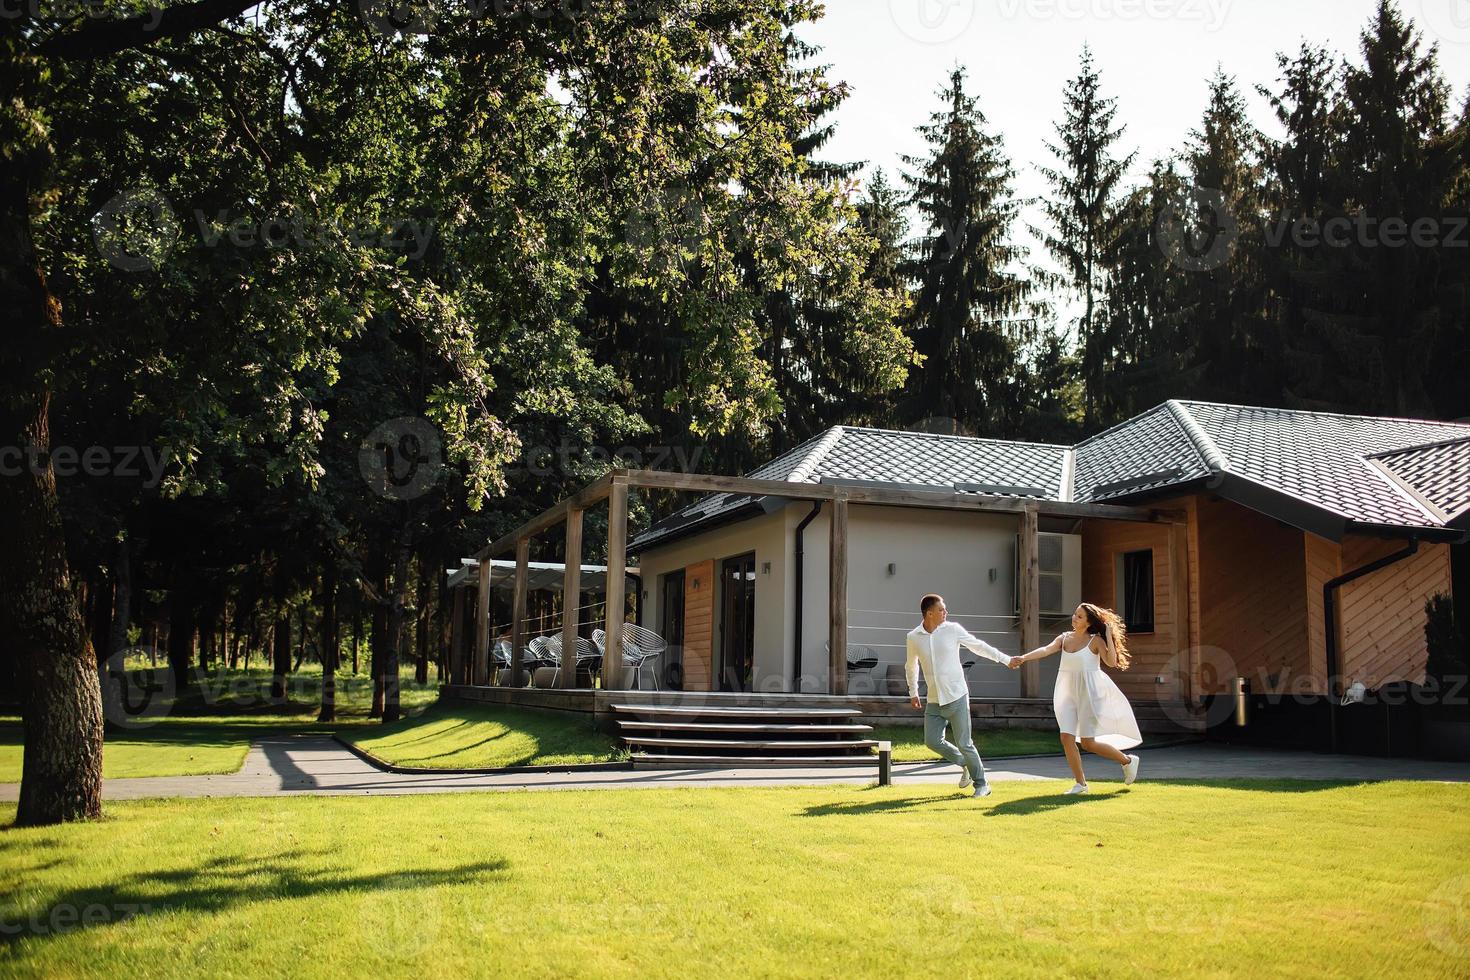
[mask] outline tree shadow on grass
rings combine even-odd
[[[841,815],[861,815],[922,809],[932,809],[938,805],[950,805],[955,808],[975,806],[969,792],[942,796],[919,796],[838,802],[809,806],[798,815],[809,817]]]
[[[0,951],[22,940],[44,940],[142,917],[189,912],[215,914],[252,902],[354,893],[402,892],[465,884],[490,884],[506,880],[509,862],[502,857],[445,868],[404,868],[388,873],[344,873],[336,869],[303,867],[302,862],[334,852],[325,849],[313,852],[296,850],[269,856],[225,855],[203,860],[186,867],[141,871],[105,884],[59,891],[25,910],[12,901],[0,904]]]

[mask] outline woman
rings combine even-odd
[[[1075,781],[1067,795],[1089,793],[1077,743],[1080,738],[1082,748],[1122,765],[1125,785],[1134,783],[1141,760],[1135,755],[1125,755],[1121,750],[1140,745],[1142,740],[1130,704],[1111,678],[1100,669],[1100,661],[1117,670],[1127,670],[1130,664],[1124,623],[1115,612],[1084,602],[1072,614],[1072,631],[1061,634],[1047,645],[1012,660],[1011,667],[1062,653],[1054,694],[1054,709],[1061,734],[1060,739]]]

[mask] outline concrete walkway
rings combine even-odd
[[[875,763],[851,768],[739,768],[708,770],[526,772],[489,775],[452,774],[412,775],[382,772],[328,738],[317,736],[265,737],[253,743],[241,771],[227,775],[109,779],[104,782],[104,798],[114,800],[168,797],[267,796],[290,794],[341,795],[393,795],[496,790],[653,788],[679,786],[741,786],[869,784],[877,779]],[[1140,779],[1205,781],[1239,779],[1374,780],[1413,780],[1470,782],[1470,763],[1441,762],[1330,755],[1198,744],[1143,751]],[[1071,780],[1063,758],[998,760],[988,768],[992,781]],[[945,762],[897,764],[893,769],[896,784],[956,783],[960,771]],[[1097,758],[1083,756],[1090,778],[1101,783],[1119,779],[1118,767]],[[19,784],[0,784],[0,801],[17,801]]]

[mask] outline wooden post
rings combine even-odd
[[[491,632],[491,558],[487,556],[481,558],[477,576],[477,593],[476,644],[472,682],[476,685],[489,685],[491,675],[490,664],[490,652],[493,639]]]
[[[576,660],[579,619],[580,572],[582,559],[583,510],[573,508],[568,511],[565,529],[564,574],[562,597],[563,607],[562,654],[561,687],[569,689],[576,687]]]
[[[844,696],[847,692],[847,605],[848,564],[847,557],[848,523],[848,499],[840,493],[834,497],[829,540],[829,661],[829,688],[832,694]]]
[[[466,643],[464,633],[464,587],[453,589],[450,617],[450,644],[448,654],[449,667],[448,672],[450,684],[463,684],[463,671],[465,660]]]
[[[524,536],[516,541],[516,567],[513,593],[510,687],[523,687],[522,672],[523,651],[526,641],[526,630],[528,587],[528,567],[530,539]]]
[[[1039,511],[1035,504],[1028,503],[1022,513],[1020,524],[1020,643],[1022,652],[1027,652],[1039,646],[1040,627],[1039,604],[1039,559],[1038,550],[1039,528]],[[1021,666],[1021,696],[1027,698],[1040,697],[1040,664],[1034,661]]]
[[[622,644],[622,632],[625,611],[627,504],[628,485],[626,478],[614,480],[608,500],[608,537],[605,597],[605,648],[602,670],[602,688],[609,690],[622,689],[624,674]]]
[[[1187,523],[1172,523],[1169,530],[1170,556],[1170,601],[1174,635],[1175,688],[1174,697],[1188,699],[1196,697],[1196,667],[1190,639],[1189,621],[1188,543]]]

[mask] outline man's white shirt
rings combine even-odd
[[[921,624],[907,635],[907,655],[905,668],[910,697],[917,697],[919,674],[921,668],[928,687],[928,703],[939,705],[948,704],[969,694],[959,651],[961,646],[1003,665],[1008,665],[1012,658],[972,634],[957,622],[947,619],[931,633]]]

